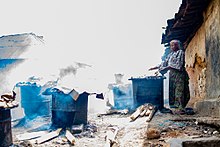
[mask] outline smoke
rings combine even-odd
[[[86,63],[75,62],[75,63],[78,67],[79,68],[93,67],[91,65],[85,64]]]
[[[77,74],[77,70],[81,68],[91,67],[92,66],[84,63],[75,62],[75,67],[74,65],[70,65],[65,68],[61,68],[60,70],[59,77],[62,78],[70,74],[75,75]]]
[[[71,74],[76,75],[77,71],[77,68],[71,65],[65,68],[60,69],[60,75],[59,73],[60,78],[62,78],[67,75]]]

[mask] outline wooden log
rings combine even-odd
[[[143,112],[146,107],[144,105],[140,105],[142,106],[139,106],[136,110],[130,117],[131,120],[133,121],[138,118],[141,113]]]
[[[151,111],[150,109],[150,113],[146,120],[146,122],[150,122],[154,115],[156,111],[156,110],[155,106]]]
[[[143,117],[148,110],[149,109],[144,109],[140,114],[141,117]]]
[[[16,136],[16,137],[19,141],[32,139],[37,138],[47,133],[46,131],[40,131],[36,132],[25,133],[17,135]]]
[[[115,127],[113,128],[109,128],[111,129],[107,131],[105,139],[106,139],[106,143],[105,143],[104,147],[110,147],[115,143],[115,139],[119,129]]]
[[[128,114],[129,110],[128,109],[120,110],[112,109],[107,110],[105,113],[98,114],[97,116],[99,117],[107,115],[120,114],[124,114],[124,115]]]
[[[152,104],[148,104],[148,109],[151,110],[155,108]]]
[[[71,133],[69,130],[66,130],[66,134],[65,135],[66,137],[72,145],[74,145],[76,140],[76,139]]]
[[[17,94],[13,91],[12,95],[11,93],[6,93],[2,95],[1,94],[1,98],[5,100],[6,102],[15,100],[16,95]]]
[[[7,107],[7,108],[11,108],[14,107],[12,103],[10,102],[12,101],[10,101],[6,103]]]
[[[19,104],[20,103],[16,101],[12,101],[12,103],[13,107],[17,107]]]
[[[51,133],[46,134],[35,140],[36,143],[39,144],[43,143],[58,136],[59,136],[60,131],[61,133],[62,128],[60,128],[55,131],[49,132]]]
[[[148,109],[145,114],[145,116],[149,116],[151,113],[151,112],[154,108],[155,107],[151,104],[148,104]]]
[[[145,116],[149,116],[152,110],[148,109],[145,114]]]

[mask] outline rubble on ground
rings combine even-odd
[[[196,119],[201,118],[195,114],[196,115],[174,115],[169,113],[165,114],[157,111],[152,118],[150,122],[146,122],[146,117],[138,117],[135,121],[131,121],[131,117],[134,113],[130,112],[126,114],[120,113],[113,113],[110,115],[88,114],[88,125],[75,125],[70,128],[65,128],[61,130],[58,134],[56,130],[51,130],[50,125],[50,118],[46,118],[39,120],[32,121],[30,125],[25,125],[22,127],[16,127],[12,129],[13,133],[13,140],[14,146],[22,147],[27,145],[37,147],[72,146],[80,147],[83,146],[108,146],[119,147],[132,146],[136,147],[149,146],[158,146],[165,147],[179,142],[179,139],[184,139],[185,141],[196,140],[201,139],[199,140],[207,139],[215,137],[215,139],[220,137],[218,127],[214,127],[202,124],[197,123]],[[52,132],[56,132],[55,134],[51,135],[45,135],[49,138],[44,137],[43,141],[37,143],[32,141],[34,139],[19,140],[18,135],[21,134],[34,132],[40,132],[48,134]]]

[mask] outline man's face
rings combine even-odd
[[[178,50],[178,42],[172,41],[174,42],[170,42],[170,48],[173,52],[174,51]]]

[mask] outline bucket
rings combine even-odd
[[[88,93],[85,92],[79,95],[78,99],[76,101],[68,94],[66,94],[62,92],[56,92],[52,94],[52,125],[56,127],[69,127],[73,125],[83,124],[87,124],[87,120],[88,104]]]
[[[20,86],[21,100],[21,105],[24,109],[25,116],[30,119],[32,119],[38,116],[49,116],[50,114],[50,100],[51,96],[42,95],[40,92],[41,92],[41,86],[39,86],[35,84],[25,84],[27,85],[22,85]]]
[[[11,122],[11,114],[10,109],[0,109],[0,146],[3,147],[7,147],[11,145],[12,145],[13,141],[12,143],[12,137]]]
[[[134,78],[128,79],[132,81],[132,86],[133,92],[134,102],[136,106],[137,107],[146,103],[150,103],[156,106],[157,106],[158,109],[162,109],[164,107],[163,92],[163,80],[166,78],[162,76],[146,76],[148,77],[140,78]]]

